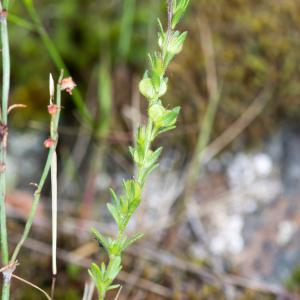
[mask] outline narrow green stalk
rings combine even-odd
[[[8,16],[8,22],[18,26],[27,30],[31,31],[35,30],[35,25],[32,23],[14,14],[10,13]]]
[[[200,29],[201,42],[204,58],[207,81],[207,87],[209,98],[207,109],[203,117],[199,114],[199,126],[200,130],[197,138],[197,142],[195,150],[187,171],[186,186],[183,197],[182,207],[178,209],[180,215],[182,216],[185,212],[186,207],[184,206],[193,193],[200,174],[203,161],[204,150],[207,146],[211,138],[211,135],[218,107],[221,99],[220,94],[220,89],[218,85],[217,74],[217,70],[215,62],[215,56],[212,37],[208,24],[204,21],[202,21]]]
[[[152,143],[157,136],[164,132],[174,129],[180,109],[179,107],[169,110],[164,107],[161,98],[167,91],[167,80],[166,71],[168,66],[173,59],[182,49],[183,44],[187,34],[186,32],[182,33],[175,31],[175,28],[186,9],[190,0],[168,0],[168,25],[165,32],[159,20],[160,30],[158,37],[158,44],[159,48],[154,54],[149,54],[150,70],[145,72],[144,76],[139,85],[139,89],[141,93],[148,101],[148,121],[146,125],[140,125],[136,134],[135,145],[129,149],[131,155],[137,171],[137,176],[123,182],[123,191],[120,197],[111,189],[113,203],[108,203],[107,207],[117,225],[118,231],[117,238],[106,237],[94,229],[92,230],[97,239],[106,251],[109,258],[108,265],[103,262],[99,266],[93,262],[88,272],[94,281],[98,291],[99,300],[104,300],[108,291],[120,287],[113,283],[118,274],[122,268],[122,262],[121,260],[124,250],[137,240],[143,236],[141,234],[137,234],[132,237],[128,237],[125,232],[129,221],[141,202],[141,195],[143,187],[148,176],[158,165],[157,162],[162,151],[162,147],[152,151]]]
[[[41,192],[43,188],[45,182],[50,169],[52,157],[53,154],[55,149],[51,148],[48,153],[48,155],[46,163],[43,170],[42,175],[37,188],[34,194],[34,200],[32,204],[32,207],[25,226],[24,231],[20,240],[13,252],[13,254],[11,258],[11,261],[16,261],[16,260],[23,245],[27,238],[29,233],[37,210],[41,195]]]
[[[4,266],[8,264],[9,259],[8,240],[7,236],[6,217],[6,209],[5,205],[6,191],[6,183],[7,143],[8,129],[7,125],[9,92],[10,84],[10,55],[8,34],[7,21],[7,13],[5,9],[8,7],[8,1],[4,1],[4,7],[0,2],[0,10],[1,34],[2,56],[2,66],[3,70],[2,89],[1,117],[0,132],[0,193],[0,209],[1,245],[1,249],[2,263]],[[9,281],[5,280],[2,289],[2,299],[5,300],[9,299],[10,287]]]
[[[189,186],[194,186],[195,182],[197,182],[203,159],[204,150],[208,144],[210,140],[213,126],[215,119],[216,112],[219,105],[220,97],[217,93],[214,97],[209,100],[209,104],[207,110],[201,123],[201,130],[197,139],[197,144],[195,149],[195,153],[192,160],[190,164],[190,168],[187,181]]]
[[[98,76],[97,97],[100,116],[99,118],[99,122],[97,125],[97,136],[102,139],[107,137],[111,125],[112,117],[112,99],[113,101],[112,92],[112,76],[111,57],[108,52],[102,59],[100,59],[98,72]]]
[[[5,282],[3,283],[2,292],[2,298],[0,299],[4,300],[8,300],[10,297],[10,282]]]
[[[91,210],[95,198],[96,186],[96,180],[97,175],[101,170],[103,166],[103,158],[107,150],[107,144],[106,140],[108,136],[112,120],[112,86],[111,57],[108,52],[100,60],[98,68],[98,76],[97,95],[99,116],[95,122],[95,135],[97,138],[97,143],[93,145],[91,152],[89,170],[87,177],[82,204],[79,210],[81,218],[89,218]]]
[[[136,4],[136,0],[124,0],[123,3],[123,12],[121,22],[121,29],[119,43],[119,55],[122,61],[123,60],[127,60],[130,49],[132,36],[133,25],[135,9]]]

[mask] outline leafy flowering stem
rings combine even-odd
[[[129,180],[123,180],[123,193],[119,196],[111,189],[111,193],[113,202],[106,205],[116,224],[118,229],[117,238],[107,237],[103,235],[95,229],[92,229],[93,234],[106,251],[109,259],[107,265],[103,260],[100,265],[93,263],[89,269],[89,273],[95,283],[99,296],[99,300],[103,300],[108,291],[120,287],[113,283],[122,267],[121,257],[125,249],[137,240],[141,238],[143,234],[137,234],[132,237],[128,237],[125,233],[129,221],[141,202],[141,195],[143,187],[148,176],[158,165],[158,160],[162,151],[162,147],[152,151],[152,143],[156,137],[164,132],[174,129],[180,108],[166,109],[162,103],[161,98],[167,91],[167,86],[168,80],[166,73],[168,66],[174,57],[182,50],[183,44],[187,34],[186,32],[181,33],[174,29],[188,7],[189,0],[174,0],[168,2],[168,26],[165,32],[161,23],[159,20],[158,46],[158,50],[149,55],[149,62],[150,68],[145,73],[139,84],[139,89],[141,93],[148,101],[148,121],[146,125],[139,125],[136,135],[136,142],[134,146],[128,148],[137,170],[137,176]]]

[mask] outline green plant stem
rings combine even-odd
[[[123,193],[118,197],[115,192],[111,190],[113,202],[107,205],[109,211],[117,224],[118,230],[118,234],[116,239],[106,238],[94,229],[93,232],[98,240],[106,250],[110,259],[106,265],[103,261],[100,266],[93,263],[90,268],[89,272],[95,283],[98,290],[99,300],[103,300],[107,291],[119,287],[112,284],[123,266],[121,260],[123,252],[126,248],[140,238],[140,233],[129,239],[125,233],[127,227],[130,219],[140,205],[143,187],[148,176],[158,165],[157,161],[161,153],[162,147],[152,151],[151,146],[152,142],[159,134],[174,129],[180,109],[177,107],[171,110],[166,109],[162,104],[161,97],[167,92],[167,78],[165,75],[167,67],[176,54],[180,52],[187,33],[174,32],[171,26],[175,27],[187,6],[189,0],[180,0],[173,5],[173,0],[168,0],[168,27],[165,33],[160,21],[160,30],[158,38],[159,50],[153,54],[149,54],[150,66],[150,71],[145,71],[144,78],[140,81],[139,88],[141,93],[148,101],[148,120],[147,125],[140,125],[137,131],[134,147],[129,148],[133,160],[137,170],[137,176],[130,180],[124,180],[123,185]],[[172,22],[173,14],[176,18],[173,24]]]
[[[2,298],[0,299],[4,300],[8,300],[10,297],[10,283],[5,282],[3,283],[2,292]]]
[[[107,138],[111,124],[112,120],[112,106],[113,102],[112,89],[112,65],[110,53],[106,53],[101,60],[100,58],[98,72],[98,76],[97,97],[100,116],[99,121],[97,125],[97,137],[103,139]]]
[[[14,14],[10,13],[8,16],[8,22],[11,23],[12,23],[18,26],[30,31],[34,31],[35,29],[35,25],[33,23],[26,20],[25,19],[18,16]]]
[[[56,148],[52,147],[49,151],[45,167],[44,168],[40,181],[36,190],[34,194],[34,199],[31,210],[29,215],[21,238],[15,249],[11,258],[11,261],[16,261],[18,255],[21,249],[21,248],[26,240],[30,231],[39,202],[41,196],[41,192],[43,188],[45,182],[50,169],[51,164],[52,156]]]
[[[10,59],[9,46],[7,26],[7,21],[4,16],[1,21],[1,32],[2,54],[3,76],[2,90],[1,123],[2,130],[1,137],[1,166],[3,169],[1,173],[0,172],[1,191],[0,201],[1,205],[1,243],[2,261],[3,265],[8,264],[8,245],[7,238],[6,219],[5,206],[6,184],[6,168],[7,136],[7,131],[8,98],[10,82]],[[0,9],[2,12],[2,6],[0,3]]]
[[[212,130],[215,119],[216,112],[219,105],[220,98],[219,94],[215,94],[213,98],[210,99],[208,107],[204,117],[201,123],[201,130],[198,137],[196,146],[195,153],[191,162],[188,177],[188,186],[194,186],[196,181],[198,180],[198,175],[200,171],[205,147],[207,146],[210,140]]]
[[[121,21],[121,30],[119,42],[119,52],[121,60],[125,60],[125,62],[128,58],[129,53],[131,44],[132,36],[132,32],[134,20],[135,8],[136,4],[136,0],[124,0],[123,3],[123,13]]]
[[[2,85],[2,95],[1,118],[1,134],[0,157],[1,163],[0,184],[0,204],[1,214],[0,218],[1,236],[1,242],[2,264],[7,266],[9,259],[8,240],[7,236],[6,217],[6,209],[5,205],[6,191],[6,177],[7,137],[8,133],[7,128],[8,108],[8,104],[10,83],[10,54],[8,34],[7,21],[6,17],[4,15],[1,19],[1,33],[2,55],[3,80]],[[2,289],[2,300],[8,300],[10,292],[10,282],[4,281]],[[2,11],[8,7],[8,1],[4,1],[4,7],[0,2],[0,10]]]

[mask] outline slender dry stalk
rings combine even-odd
[[[95,285],[93,281],[90,281],[85,283],[84,294],[82,300],[92,300],[95,288]]]
[[[268,85],[267,85],[257,97],[253,101],[247,108],[239,118],[232,124],[219,136],[206,147],[203,151],[202,158],[203,156],[203,163],[207,163],[223,150],[227,146],[232,143],[234,139],[235,139],[256,119],[263,111],[271,97],[272,91]]]
[[[54,292],[56,279],[57,271],[57,253],[56,255],[57,249],[57,155],[55,150],[52,157],[51,168],[51,180],[52,202],[52,276],[53,280],[51,296],[53,299],[54,295]]]
[[[36,285],[16,275],[12,274],[12,277],[28,285],[41,292],[48,300],[52,300],[50,296],[42,289]]]

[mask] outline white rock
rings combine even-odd
[[[268,155],[263,153],[259,153],[255,155],[254,154],[253,161],[254,168],[258,176],[266,177],[267,176],[271,174],[273,167],[273,163],[271,157]]]
[[[280,222],[279,225],[277,237],[277,241],[279,245],[283,246],[289,243],[293,236],[297,230],[297,225],[293,222],[285,220],[285,221]]]

